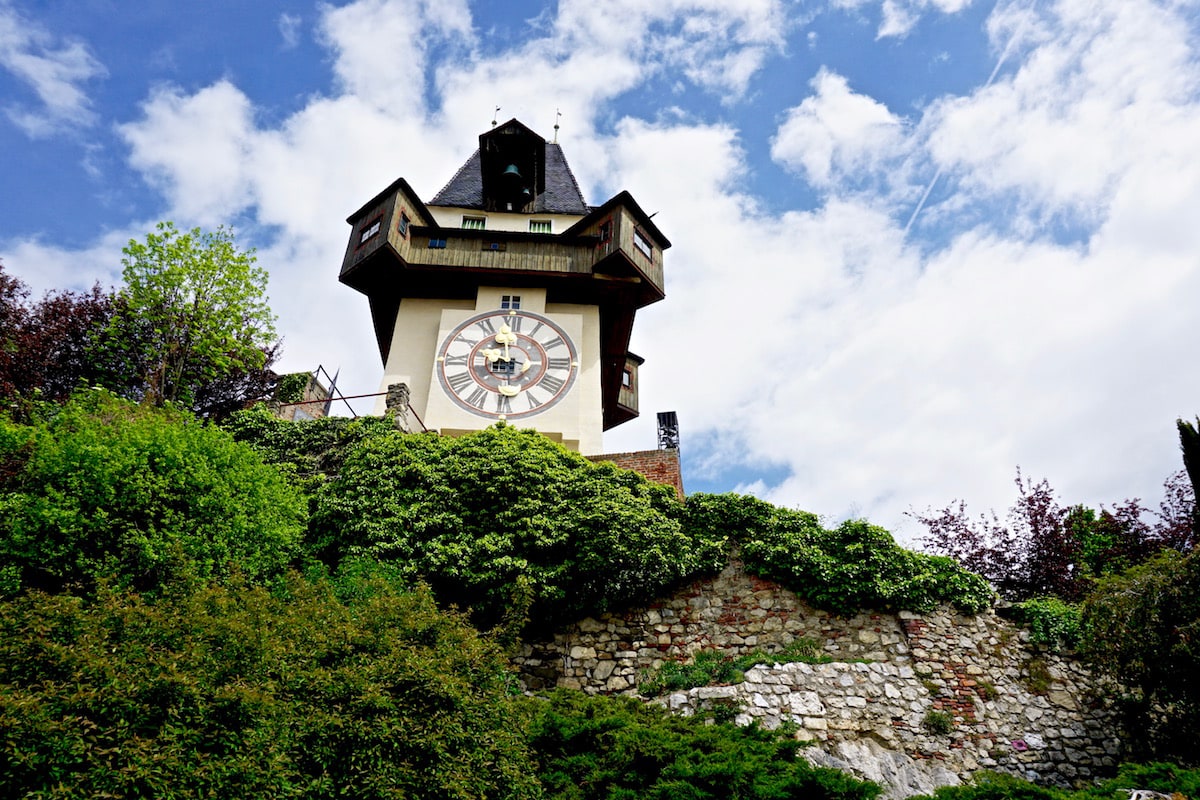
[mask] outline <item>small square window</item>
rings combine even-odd
[[[609,219],[600,224],[598,232],[599,238],[601,244],[611,241],[613,230],[613,221]]]
[[[462,225],[463,229],[481,230],[485,229],[486,225],[486,217],[470,216],[462,216]]]
[[[378,234],[381,227],[381,218],[376,218],[361,231],[360,238],[360,245],[361,245]]]
[[[406,213],[402,211],[399,218],[398,225],[398,232],[403,236],[407,237],[410,221]]]
[[[642,252],[647,258],[652,258],[653,250],[651,243],[644,235],[641,231],[635,228],[633,234],[633,242],[636,248]]]
[[[513,310],[520,309],[521,305],[521,297],[518,295],[503,295],[501,298],[501,302],[500,306],[502,310]]]
[[[529,220],[529,232],[538,233],[548,234],[552,232],[551,220]]]
[[[628,388],[632,388],[632,380],[633,378],[631,370],[625,369],[622,375],[622,386]]]
[[[428,246],[429,249],[445,249],[447,245],[447,240],[443,238],[430,238]]]
[[[483,241],[481,247],[482,250],[493,251],[506,251],[507,247],[505,242],[493,241]]]

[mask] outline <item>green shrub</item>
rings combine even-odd
[[[1011,775],[993,772],[982,771],[976,773],[969,784],[961,786],[951,786],[938,788],[932,795],[910,798],[910,800],[1066,800],[1068,793],[1052,788],[1039,786]]]
[[[313,522],[314,550],[330,565],[350,556],[366,556],[390,562],[412,577],[427,580],[439,598],[472,610],[475,620],[485,626],[524,612],[544,625],[650,599],[705,566],[696,547],[672,517],[677,503],[673,490],[606,463],[597,465],[534,432],[499,426],[458,438],[392,433],[362,439],[348,454],[337,478],[319,490]],[[529,609],[514,608],[514,595],[519,589],[528,595]]]
[[[1200,550],[1185,556],[1166,550],[1149,561],[1118,576],[1103,579],[1083,604],[1083,651],[1092,662],[1107,670],[1130,689],[1129,728],[1140,733],[1129,742],[1130,750],[1139,758],[1172,759],[1191,766],[1200,766],[1200,750],[1194,744],[1200,740],[1200,662]]]
[[[834,659],[821,653],[818,644],[812,639],[798,638],[773,654],[761,650],[735,657],[716,650],[702,650],[695,653],[690,663],[667,661],[638,685],[640,693],[645,696],[652,696],[704,686],[739,683],[744,679],[743,673],[759,664],[814,663],[828,663]]]
[[[1030,600],[1014,605],[1018,619],[1029,627],[1031,641],[1057,650],[1072,649],[1078,644],[1080,636],[1080,608],[1078,604],[1068,603],[1056,597],[1043,597]]]
[[[79,394],[47,420],[21,425],[0,419],[0,560],[6,562],[5,584],[56,590],[77,581],[89,584],[103,578],[144,591],[237,573],[257,579],[280,571],[293,556],[304,531],[306,516],[303,498],[274,467],[264,464],[259,454],[215,427],[203,425],[184,412],[135,405],[98,390]]]
[[[139,595],[103,590],[91,599],[32,592],[0,607],[0,797],[332,798],[539,798],[520,709],[516,708],[503,655],[457,617],[438,611],[428,592],[397,593],[387,583],[365,582],[355,600],[341,602],[326,584],[293,577],[275,587],[207,587],[191,595],[148,601]]]
[[[688,498],[684,519],[685,532],[703,541],[739,545],[747,570],[780,583],[816,607],[847,614],[868,608],[926,611],[941,603],[950,603],[967,612],[977,612],[989,606],[994,594],[985,579],[961,569],[951,558],[920,554],[899,547],[887,531],[860,520],[848,520],[832,530],[823,529],[815,514],[778,508],[756,498],[736,495],[694,495]]]
[[[754,726],[741,728],[728,724],[706,724],[703,719],[674,717],[664,710],[627,697],[590,697],[578,692],[557,691],[548,700],[531,699],[533,719],[529,734],[537,771],[547,797],[566,800],[674,800],[685,798],[756,800],[796,797],[824,798],[828,800],[873,800],[881,791],[877,785],[856,780],[846,773],[811,766],[796,753],[801,744],[785,731],[770,732]]]
[[[929,710],[924,717],[922,723],[923,727],[931,733],[938,735],[945,735],[950,733],[954,727],[954,721],[952,716],[947,712],[935,710]]]
[[[985,771],[976,773],[968,785],[938,788],[933,795],[910,798],[910,800],[1129,800],[1129,789],[1146,789],[1183,798],[1200,797],[1200,770],[1190,770],[1164,763],[1121,765],[1116,776],[1099,784],[1074,791],[1068,791],[1037,785],[1011,775]]]

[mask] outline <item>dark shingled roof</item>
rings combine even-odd
[[[554,213],[584,215],[590,211],[558,143],[545,143],[545,192],[536,198],[533,213]],[[480,152],[478,148],[455,175],[428,204],[428,205],[483,209],[483,186]]]

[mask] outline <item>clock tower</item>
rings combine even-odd
[[[671,244],[626,191],[597,206],[587,206],[560,148],[513,119],[479,136],[479,147],[439,193],[425,203],[401,177],[348,218],[352,230],[339,279],[367,296],[384,370],[382,388],[404,383],[409,389],[409,405],[427,428],[451,435],[482,429],[500,420],[535,429],[579,452],[600,453],[601,432],[638,416],[637,377],[641,359],[627,350],[636,310],[664,298],[662,255]]]

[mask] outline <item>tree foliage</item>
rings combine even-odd
[[[922,541],[930,550],[950,556],[971,571],[988,578],[1004,598],[1019,601],[1040,597],[1055,597],[1074,602],[1080,600],[1100,576],[1117,573],[1167,547],[1186,552],[1196,543],[1185,521],[1193,514],[1190,498],[1180,490],[1181,476],[1172,476],[1165,484],[1166,493],[1160,513],[1152,513],[1137,500],[1127,500],[1098,512],[1083,506],[1064,506],[1046,480],[1036,483],[1017,473],[1018,497],[1003,521],[994,511],[972,519],[961,501],[938,511],[911,514],[930,531]]]
[[[206,587],[195,593],[150,601],[132,593],[103,591],[91,599],[34,593],[0,605],[0,795],[7,797],[336,798],[539,798],[520,714],[509,696],[509,680],[503,655],[459,618],[439,611],[426,591],[398,593],[385,583],[362,582],[354,598],[339,599],[328,584],[290,577],[272,592],[263,587]]]
[[[265,464],[257,453],[219,429],[200,424],[184,412],[140,406],[119,399],[102,389],[80,393],[45,420],[22,424],[0,419],[0,560],[6,565],[9,591],[18,585],[56,590],[74,582],[108,579],[141,589],[228,575],[234,570],[255,579],[278,571],[289,562],[304,531],[306,516],[303,498],[277,469]]]
[[[1151,560],[1120,575],[1105,578],[1083,604],[1083,649],[1091,659],[1106,669],[1132,690],[1130,710],[1134,716],[1132,729],[1143,733],[1130,743],[1135,750],[1158,757],[1173,756],[1200,767],[1200,756],[1194,744],[1200,741],[1200,649],[1200,555],[1194,550],[1185,557],[1172,550],[1165,550]]]
[[[93,346],[96,337],[105,327],[113,314],[114,304],[111,296],[102,292],[98,285],[87,292],[51,292],[32,305],[28,303],[29,289],[22,281],[6,273],[0,264],[0,397],[39,395],[49,400],[65,400],[81,382],[92,383],[107,376],[106,365],[97,355]]]
[[[540,779],[548,797],[570,800],[757,800],[798,797],[820,800],[872,800],[880,794],[880,787],[834,770],[810,766],[797,752],[803,745],[784,730],[774,732],[755,727],[740,728],[729,724],[705,725],[701,719],[674,717],[664,709],[624,697],[595,697],[559,690],[547,700],[533,700],[535,711],[530,738]]]
[[[609,464],[595,464],[533,432],[500,426],[457,438],[391,432],[362,439],[346,457],[336,478],[319,489],[313,521],[314,551],[331,565],[348,556],[367,556],[395,564],[412,577],[426,579],[441,599],[474,609],[477,622],[488,626],[525,610],[513,606],[514,598],[528,597],[531,616],[545,624],[646,599],[698,569],[696,551],[671,514],[677,502],[672,490]]]
[[[747,569],[791,589],[814,606],[842,613],[853,613],[864,608],[928,610],[941,603],[951,603],[968,612],[978,612],[990,604],[993,592],[983,579],[968,572],[949,558],[920,554],[900,547],[886,530],[861,520],[847,520],[833,529],[824,529],[815,514],[779,508],[750,496],[696,494],[687,499],[684,528],[692,539],[705,543],[704,551],[712,557],[725,554],[731,544],[739,547]]]
[[[277,352],[274,319],[266,300],[267,272],[256,265],[253,251],[239,251],[232,233],[224,228],[206,232],[198,228],[182,233],[169,222],[163,222],[141,242],[132,239],[123,250],[123,285],[118,294],[120,303],[103,336],[103,352],[135,381],[129,389],[156,406],[173,401],[196,409],[201,414],[219,410],[223,399],[256,390],[267,377],[262,371]]]
[[[1195,424],[1181,419],[1177,420],[1177,428],[1179,432],[1183,460],[1186,473],[1189,479],[1192,490],[1193,507],[1192,528],[1193,543],[1200,542],[1200,417],[1198,417]]]

